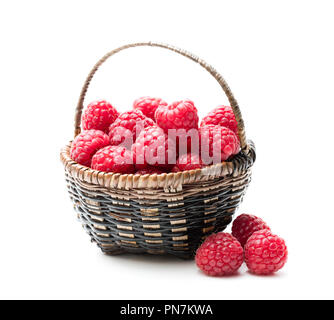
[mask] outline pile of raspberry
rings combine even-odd
[[[206,166],[228,160],[234,155],[238,153],[240,148],[237,123],[231,107],[227,106],[220,106],[211,111],[207,116],[202,119],[200,126],[197,108],[192,101],[188,100],[177,101],[170,104],[159,98],[143,97],[135,101],[131,110],[121,113],[112,105],[108,102],[103,100],[90,103],[85,109],[82,116],[82,131],[75,139],[72,144],[70,153],[73,160],[80,164],[100,171],[127,174],[159,174],[200,169]]]
[[[282,269],[287,260],[288,254],[287,247],[284,240],[271,232],[271,230],[263,220],[253,215],[243,214],[233,221],[232,234],[222,232],[210,235],[197,250],[195,260],[198,267],[206,274],[210,276],[226,276],[236,274],[245,260],[249,272],[258,275],[270,275]]]

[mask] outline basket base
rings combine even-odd
[[[116,244],[112,244],[106,245],[98,243],[92,238],[91,242],[96,244],[105,255],[112,256],[131,254],[147,256],[153,255],[160,256],[168,256],[178,258],[184,260],[190,260],[194,259],[197,249],[209,234],[207,236],[203,237],[198,241],[198,245],[193,247],[191,250],[175,250],[155,249],[144,249],[134,248],[128,247],[130,248],[121,247]],[[213,232],[220,232],[225,230],[227,226],[222,226]],[[91,237],[93,235],[89,234]],[[232,216],[230,220],[232,220]]]

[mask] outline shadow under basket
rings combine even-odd
[[[70,151],[71,143],[61,150],[61,159],[64,165],[68,191],[82,225],[92,239],[101,249],[105,254],[135,253],[168,254],[183,258],[193,258],[197,248],[207,236],[214,232],[222,231],[232,221],[232,217],[241,201],[249,184],[251,176],[251,168],[255,160],[255,148],[252,142],[246,140],[244,126],[238,105],[231,91],[224,80],[214,68],[195,56],[183,50],[164,44],[148,42],[131,44],[121,47],[110,52],[98,61],[88,76],[82,90],[76,111],[75,126],[75,136],[80,133],[81,117],[85,95],[91,79],[101,64],[115,53],[127,48],[141,46],[152,46],[165,48],[181,54],[197,62],[214,76],[225,92],[236,117],[238,123],[241,151],[232,158],[225,162],[200,169],[175,173],[147,175],[120,174],[100,172],[78,164],[70,158]]]

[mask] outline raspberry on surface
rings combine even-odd
[[[207,125],[199,128],[200,135],[201,155],[203,162],[207,165],[214,163],[220,163],[228,159],[233,155],[238,154],[240,147],[240,143],[238,138],[234,132],[228,128],[214,125]]]
[[[238,124],[232,109],[230,106],[224,106],[222,105],[217,107],[213,110],[206,116],[202,119],[201,123],[201,127],[205,126],[206,125],[217,125],[229,128],[231,130],[238,136]]]
[[[149,175],[156,174],[162,174],[167,172],[163,170],[156,167],[153,167],[149,166],[145,168],[137,171],[136,172],[135,174],[142,175],[151,174]]]
[[[189,153],[181,155],[180,155],[176,162],[175,166],[173,167],[172,171],[175,172],[190,170],[194,170],[202,168],[204,165],[201,159],[197,154],[193,153]]]
[[[226,233],[218,233],[210,235],[198,249],[196,255],[195,260],[198,267],[206,274],[210,276],[221,276],[230,275],[234,273],[239,269],[243,262],[243,250],[240,244],[237,239],[230,234]]]
[[[168,138],[168,137],[161,128],[157,127],[149,127],[142,130],[131,149],[133,154],[134,160],[135,165],[138,170],[143,169],[149,166],[156,166],[168,169],[172,167],[176,162],[176,147],[174,141]]]
[[[245,246],[245,259],[247,266],[252,273],[260,275],[264,275],[271,274],[278,271],[284,266],[287,261],[288,254],[287,247],[284,240],[277,236],[272,234],[270,230],[266,229],[254,232],[252,236],[248,240]]]
[[[169,104],[160,98],[157,98],[146,96],[138,99],[134,101],[133,108],[142,111],[143,114],[149,118],[150,118],[155,121],[155,115],[156,109],[160,106],[166,106]]]
[[[184,129],[188,130],[193,128],[197,129],[199,120],[196,107],[195,107],[193,102],[189,100],[185,100],[181,101],[177,101],[167,106],[159,106],[156,111],[155,116],[158,126],[162,128],[167,134],[169,129]]]
[[[77,136],[72,143],[70,153],[71,158],[78,163],[85,166],[90,167],[92,158],[95,153],[100,149],[105,147],[105,146],[109,145],[109,139],[108,135],[103,132],[99,130],[88,130],[84,131]]]
[[[122,145],[129,149],[141,131],[145,128],[153,126],[156,126],[155,122],[151,119],[147,117],[139,110],[132,110],[120,114],[118,118],[113,122],[109,128],[109,136],[111,145]]]
[[[269,226],[265,223],[262,219],[255,216],[254,215],[242,214],[235,219],[232,226],[232,235],[241,243],[242,247],[244,247],[249,237],[255,232],[261,230],[266,229],[270,230]]]
[[[130,151],[124,147],[118,146],[108,146],[98,151],[93,157],[91,165],[92,169],[107,172],[113,172],[117,173],[130,174],[134,172],[134,167],[133,162],[132,155]]]
[[[109,126],[115,121],[119,114],[118,112],[111,104],[104,100],[96,101],[90,103],[84,111],[82,117],[82,126],[83,130],[89,130],[93,129],[102,131],[108,133]]]

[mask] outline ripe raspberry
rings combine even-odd
[[[119,115],[115,122],[110,125],[109,131],[110,145],[118,145],[123,144],[126,148],[130,149],[132,144],[136,139],[142,129],[153,126],[156,126],[155,122],[151,119],[147,117],[139,110],[130,110],[132,111],[125,112]]]
[[[168,132],[168,136],[175,141],[177,146],[177,150],[179,154],[192,153],[200,154],[200,141],[199,130],[194,128],[189,130],[182,129],[178,129],[174,131],[169,130]]]
[[[142,130],[138,137],[136,141],[132,146],[132,150],[134,158],[134,162],[137,169],[145,169],[148,165],[161,167],[166,168],[171,168],[176,162],[176,150],[175,143],[170,139],[167,136],[161,128],[157,127],[149,127]]]
[[[168,129],[185,129],[187,130],[195,128],[196,130],[198,127],[198,121],[199,119],[197,114],[197,110],[192,101],[186,100],[175,102],[167,106],[159,106],[156,111],[155,115],[156,121],[159,127],[163,128],[166,133],[168,133]]]
[[[92,169],[107,172],[124,173],[129,173],[129,174],[134,172],[134,167],[133,162],[132,155],[130,151],[124,147],[118,146],[108,146],[98,151],[93,157],[92,160]]]
[[[142,175],[151,174],[160,174],[165,173],[165,171],[158,169],[160,168],[152,167],[145,167],[147,168],[136,171],[136,174]]]
[[[265,230],[256,231],[248,240],[245,247],[245,259],[247,266],[251,272],[255,274],[262,275],[270,274],[276,272],[282,268],[285,264],[287,260],[288,253],[286,245],[284,240],[277,236],[272,234],[270,230]]]
[[[142,111],[143,114],[148,117],[155,121],[155,115],[156,109],[160,106],[165,106],[169,105],[166,102],[159,98],[148,97],[146,96],[147,97],[142,97],[136,100],[135,101],[133,105],[134,109],[138,109],[138,110]]]
[[[99,101],[96,101],[89,104],[85,110],[82,116],[82,126],[83,130],[89,130],[93,129],[102,131],[108,133],[108,129],[111,123],[115,121],[119,114],[117,110],[109,103],[103,100]]]
[[[201,127],[205,126],[206,125],[217,125],[229,128],[231,130],[238,136],[238,125],[235,116],[231,107],[229,106],[219,106],[213,110],[206,116],[202,119],[201,123]]]
[[[174,173],[181,172],[181,170],[175,165],[171,170],[170,172]]]
[[[217,233],[209,236],[199,248],[197,251],[195,259],[197,265],[202,271],[208,275],[213,276],[222,276],[232,274],[236,272],[239,269],[243,262],[243,250],[239,242],[231,235],[227,233]]]
[[[253,215],[243,214],[242,214],[235,219],[233,223],[232,230],[232,235],[241,243],[242,247],[244,247],[249,237],[255,232],[261,230],[266,229],[270,230],[270,229],[265,222],[261,219]]]
[[[72,159],[80,164],[85,166],[90,167],[92,158],[95,153],[100,149],[108,145],[109,145],[109,137],[103,132],[99,130],[87,130],[89,131],[84,131],[77,136],[72,143],[70,153]]]
[[[179,157],[176,162],[176,165],[173,167],[172,172],[177,172],[182,171],[199,169],[203,167],[204,166],[202,161],[198,155],[196,154],[189,153],[179,156]]]
[[[233,131],[227,128],[213,125],[207,125],[199,129],[200,133],[201,152],[201,156],[203,161],[207,165],[212,163],[219,163],[226,160],[231,156],[236,154],[239,152],[240,146],[239,140]]]

